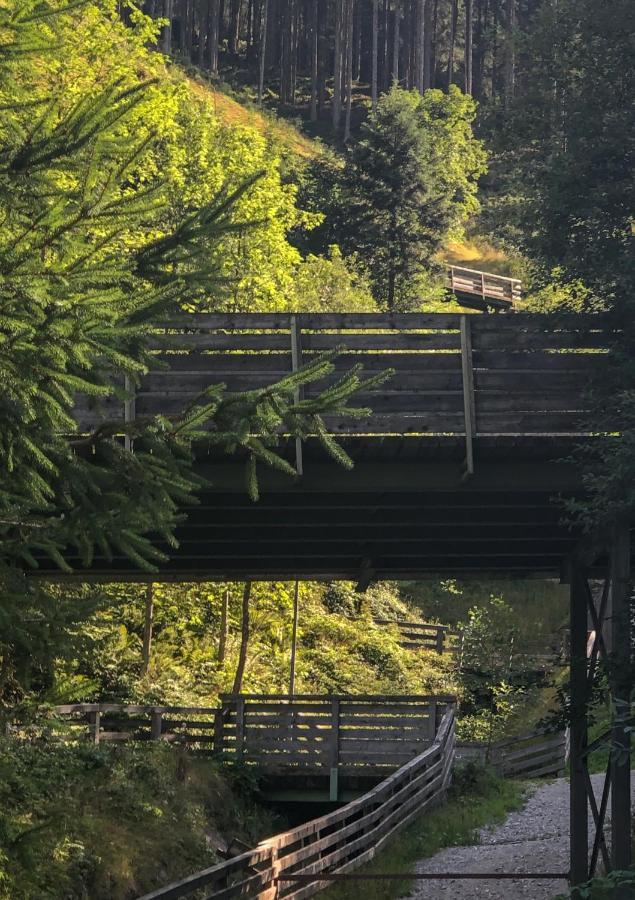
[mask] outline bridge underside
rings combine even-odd
[[[303,450],[303,476],[295,480],[262,466],[260,473],[261,499],[254,504],[246,494],[244,463],[240,460],[210,462],[201,456],[196,469],[211,482],[200,498],[200,505],[187,510],[187,520],[178,531],[179,547],[160,568],[159,578],[178,580],[352,579],[363,584],[376,579],[413,579],[445,574],[454,577],[509,575],[517,577],[559,577],[563,560],[578,542],[579,535],[564,524],[563,498],[580,496],[579,476],[572,465],[562,461],[569,449],[559,440],[541,438],[532,443],[489,437],[476,440],[474,473],[467,477],[464,466],[465,442],[455,437],[387,437],[345,438],[342,442],[356,462],[351,472],[331,460],[317,444],[309,443]],[[158,577],[144,574],[122,557],[111,561],[98,557],[90,571],[90,578],[140,580]],[[290,443],[285,452],[291,461],[296,447]],[[78,562],[77,577],[87,577]]]

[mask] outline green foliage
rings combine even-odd
[[[147,673],[142,670],[142,650],[146,588],[134,585],[64,588],[64,602],[86,613],[81,621],[51,641],[46,652],[56,662],[48,677],[37,684],[60,702],[95,699],[128,702],[215,705],[219,694],[231,690],[239,652],[241,616],[241,585],[210,584],[171,585],[158,583],[153,586],[154,618],[152,655]],[[301,586],[296,690],[300,692],[407,693],[455,692],[451,658],[424,651],[414,653],[400,647],[397,629],[373,625],[371,617],[416,617],[416,613],[403,604],[395,587],[380,585],[367,592],[364,618],[354,619],[356,603],[334,604],[333,599],[340,587],[309,584]],[[250,638],[243,689],[247,692],[284,692],[288,686],[292,623],[293,585],[289,583],[256,583],[252,584]],[[229,589],[229,629],[225,661],[219,663],[218,654],[222,599]],[[28,698],[27,686],[23,684],[20,698]],[[352,587],[344,586],[344,594],[353,597]],[[20,680],[16,678],[15,693],[19,693]]]
[[[164,744],[94,747],[90,745],[67,746],[57,743],[0,740],[0,897],[4,900],[58,900],[61,896],[70,900],[125,900],[219,861],[213,847],[217,839],[239,837],[251,844],[277,828],[271,816],[256,806],[247,785],[234,789],[229,777],[208,760],[199,761]]]
[[[615,870],[606,875],[595,878],[583,885],[574,887],[565,895],[560,895],[555,900],[565,900],[569,898],[573,900],[608,900],[621,896],[618,888],[635,887],[635,870],[621,871]]]
[[[68,571],[70,559],[89,565],[97,549],[108,558],[121,554],[147,570],[166,557],[149,539],[154,532],[172,547],[183,502],[191,503],[202,483],[191,471],[191,444],[204,439],[212,452],[247,451],[247,489],[255,500],[258,493],[257,462],[295,474],[276,451],[281,430],[304,437],[314,433],[335,460],[350,466],[349,458],[328,436],[319,414],[325,410],[347,415],[347,398],[362,384],[356,369],[314,399],[293,403],[296,388],[332,372],[332,363],[325,357],[272,387],[233,396],[215,384],[171,422],[164,418],[108,423],[88,435],[78,434],[73,414],[76,395],[91,403],[125,400],[123,375],[133,383],[154,364],[147,340],[157,319],[182,309],[207,309],[230,282],[226,263],[253,227],[257,233],[252,250],[260,274],[266,273],[265,256],[282,259],[281,236],[291,223],[292,189],[282,189],[276,160],[272,175],[259,169],[266,148],[260,135],[214,138],[213,123],[179,81],[157,79],[163,63],[144,48],[153,27],[135,12],[136,31],[129,32],[118,19],[114,3],[71,5],[23,0],[15,7],[0,7],[0,31],[8,48],[0,63],[0,100],[5,112],[0,137],[0,279],[0,375],[6,387],[0,402],[3,424],[0,452],[4,476],[0,485],[0,531],[3,560],[34,567],[42,553]],[[265,252],[261,227],[272,218],[277,237]],[[243,252],[230,264],[243,270]],[[127,451],[122,436],[134,443],[134,454]],[[232,146],[239,158],[228,161]]]
[[[473,763],[469,763],[455,769],[454,783],[449,791],[448,802],[438,809],[429,811],[391,841],[389,847],[370,864],[360,869],[363,873],[376,874],[414,871],[415,864],[423,858],[432,856],[443,848],[468,845],[478,841],[477,830],[486,825],[499,823],[506,818],[507,813],[522,806],[524,794],[523,787],[519,783],[498,778],[491,771]],[[364,897],[368,900],[386,900],[406,896],[412,885],[406,874],[403,881],[373,882],[364,883]],[[328,900],[351,900],[359,896],[358,887],[342,885],[325,890],[324,895]]]
[[[377,303],[390,309],[412,309],[420,306],[426,274],[433,266],[433,259],[448,235],[458,232],[465,217],[477,209],[476,190],[478,179],[485,169],[485,155],[481,143],[473,137],[471,125],[476,111],[474,102],[454,87],[448,94],[432,89],[424,95],[394,87],[380,98],[377,108],[362,126],[360,136],[343,163],[335,157],[322,157],[314,163],[304,191],[308,204],[325,212],[325,220],[308,239],[309,246],[319,246],[319,241],[338,244],[346,256],[353,253],[367,267]]]

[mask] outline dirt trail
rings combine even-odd
[[[484,828],[479,831],[479,843],[473,846],[449,848],[417,864],[416,872],[476,872],[493,873],[522,872],[566,872],[569,867],[569,781],[561,778],[534,788],[523,809],[512,813],[502,825]],[[551,900],[566,889],[566,881],[551,881],[523,880],[435,881],[416,882],[409,896],[413,900],[523,900]],[[600,797],[603,775],[594,775],[592,779],[595,795]]]

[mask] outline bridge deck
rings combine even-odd
[[[357,462],[351,473],[333,463],[313,439],[298,452],[294,440],[282,438],[281,449],[303,475],[294,481],[276,472],[262,470],[260,503],[251,503],[244,490],[244,462],[239,458],[210,460],[207,448],[201,446],[197,467],[212,482],[180,531],[181,547],[160,572],[165,578],[329,578],[418,577],[450,571],[458,576],[475,572],[556,574],[578,536],[560,524],[562,509],[553,503],[554,495],[571,496],[581,492],[580,475],[565,459],[577,442],[599,440],[590,423],[584,387],[607,360],[608,326],[601,316],[545,316],[520,313],[508,316],[411,314],[301,315],[274,314],[185,316],[156,332],[156,360],[165,366],[145,376],[132,402],[112,401],[100,408],[80,401],[76,413],[81,429],[90,429],[106,418],[123,420],[126,415],[176,414],[210,384],[225,382],[233,391],[265,386],[322,351],[341,347],[334,378],[358,362],[370,373],[392,367],[397,374],[383,386],[358,398],[374,410],[370,418],[329,417],[328,426]],[[92,573],[99,577],[143,577],[124,559],[96,560]]]

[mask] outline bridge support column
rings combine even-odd
[[[570,731],[571,869],[571,881],[575,886],[596,875],[600,858],[606,870],[627,869],[632,861],[631,836],[630,734],[632,678],[631,548],[630,530],[627,524],[621,522],[612,531],[603,548],[606,566],[600,590],[592,590],[586,565],[578,560],[573,563],[570,582],[571,618]],[[599,674],[608,682],[612,721],[610,729],[589,744],[587,727],[588,707],[595,688],[602,685]],[[610,744],[609,762],[600,796],[595,796],[589,771],[589,758],[593,750]],[[606,838],[606,821],[609,799],[611,808],[610,851]],[[593,818],[594,832],[590,857],[588,825],[589,811]],[[591,638],[587,640],[587,622],[591,629]]]

